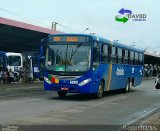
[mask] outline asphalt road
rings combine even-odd
[[[0,85],[0,124],[29,125],[46,125],[50,124],[55,125],[123,125],[131,123],[146,115],[160,107],[160,94],[155,90],[154,85],[154,80],[144,80],[141,86],[135,87],[133,88],[132,92],[125,94],[118,91],[114,92],[106,93],[102,99],[95,99],[91,96],[82,95],[76,94],[70,94],[64,99],[59,99],[56,92],[47,92],[43,90],[43,83],[37,83],[21,85],[21,84],[4,85]]]

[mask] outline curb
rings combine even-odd
[[[146,114],[139,117],[131,121],[124,125],[127,126],[140,126],[143,124],[141,123],[155,115],[160,111],[160,107],[156,108],[155,108],[150,111]],[[124,128],[123,126],[117,130],[115,131],[124,131]],[[126,130],[125,128],[125,131],[129,131],[130,130]]]
[[[158,114],[156,113],[160,111],[160,107],[157,108],[155,108],[150,111],[147,113],[139,117],[128,123],[126,124],[129,125],[142,125],[140,124],[149,118],[155,115],[156,114]]]
[[[24,87],[16,88],[12,88],[2,89],[6,91],[15,90],[22,90],[35,89],[41,88],[42,87],[33,86],[31,87]]]
[[[23,84],[20,83],[14,83],[14,85],[13,85],[14,87],[12,87],[12,84],[11,85],[5,85],[6,87],[3,87],[2,88],[0,87],[0,91],[11,91],[11,90],[27,90],[27,89],[36,89],[37,88],[38,89],[38,88],[41,88],[41,86],[38,86],[38,85],[32,85],[32,86],[29,86],[27,85],[26,82],[24,86]],[[38,82],[34,82],[34,83],[38,83]],[[39,82],[41,84],[42,82]],[[7,86],[8,86],[8,87]],[[17,86],[17,87],[16,87]]]

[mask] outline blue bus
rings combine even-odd
[[[40,43],[40,47],[39,54],[35,56],[28,56],[26,62],[25,60],[26,64],[25,64],[27,69],[31,71],[32,71],[32,80],[38,79],[40,80],[44,80],[44,59],[45,61],[44,57],[45,59],[44,55],[45,51],[44,53],[45,50],[44,47],[45,47],[44,45],[46,41],[46,39],[42,39]]]
[[[43,56],[41,57],[39,57],[38,61],[39,75],[39,80],[44,80],[44,71],[45,57]]]
[[[44,80],[44,76],[45,62],[45,58],[46,44],[47,40],[45,37],[43,40],[42,38],[40,45],[40,49],[38,57],[38,64],[39,74],[39,78],[40,80]]]
[[[144,51],[139,49],[134,48],[117,42],[113,42],[109,40],[95,36],[83,34],[58,34],[54,35],[49,35],[47,39],[46,48],[45,62],[44,85],[44,89],[50,91],[57,91],[60,97],[65,97],[67,93],[74,93],[89,94],[93,93],[97,98],[102,98],[104,91],[108,91],[120,89],[126,92],[130,92],[131,86],[135,87],[136,86],[141,84],[143,75],[143,71]]]
[[[37,56],[33,56],[31,57],[32,63],[33,78],[35,79],[38,78],[39,80],[43,80],[44,78],[44,56],[39,56],[41,55]]]

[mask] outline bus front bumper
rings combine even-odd
[[[52,84],[54,83],[48,84],[48,83],[44,81],[44,89],[47,91],[62,91],[72,93],[78,93],[82,94],[95,93],[97,92],[96,84],[92,82],[93,83],[89,82],[89,83],[82,86],[76,85],[72,85],[58,84]]]

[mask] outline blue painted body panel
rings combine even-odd
[[[70,81],[71,80],[60,80],[60,83],[58,84],[49,84],[45,82],[44,81],[44,86],[45,90],[51,90],[60,91],[62,87],[66,87],[70,89],[68,92],[82,93],[96,93],[97,91],[101,80],[104,79],[105,83],[104,90],[107,91],[108,77],[109,64],[101,64],[96,70],[92,71],[90,71],[86,73],[80,77],[71,81],[78,81],[78,83],[89,78],[90,78],[93,80],[87,84],[83,86],[79,86],[78,84],[74,85],[70,84]],[[117,65],[113,64],[112,71],[111,82],[110,86],[110,90],[113,90],[125,88],[127,83],[128,78],[134,78],[134,85],[132,86],[136,86],[140,84],[141,84],[142,78],[143,77],[142,72],[142,66],[135,66],[121,65]],[[117,68],[123,68],[124,70],[124,75],[116,75]],[[48,73],[46,71],[45,75],[47,78]],[[134,67],[134,72],[132,72],[132,70]]]

